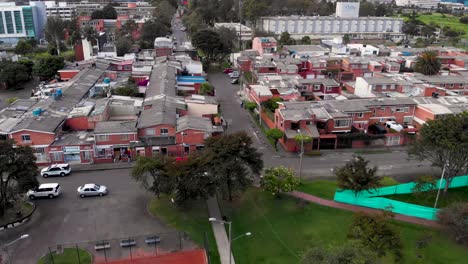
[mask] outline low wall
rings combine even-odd
[[[0,231],[4,231],[2,230],[13,228],[18,226],[21,225],[29,220],[34,212],[35,212],[36,208],[35,204],[28,201],[25,201],[28,203],[32,205],[33,206],[33,210],[27,215],[20,218],[14,221],[1,226],[0,227]]]

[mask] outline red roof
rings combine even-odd
[[[104,262],[107,264],[188,264],[186,263],[195,264],[207,264],[208,262],[205,250],[203,249],[196,249],[196,250],[176,252],[174,253],[168,253],[156,256],[140,257],[135,257],[131,259],[126,259]]]

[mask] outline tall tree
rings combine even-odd
[[[264,175],[261,180],[261,187],[266,191],[271,193],[277,197],[282,193],[286,192],[290,192],[294,190],[298,187],[300,183],[296,176],[295,172],[291,168],[287,168],[283,166],[278,166],[280,167],[269,168],[265,171]]]
[[[468,245],[468,202],[458,202],[451,205],[447,208],[441,209],[438,213],[438,217],[439,221],[442,225],[455,240],[458,243]]]
[[[377,256],[382,257],[392,252],[396,263],[402,260],[402,246],[401,239],[398,233],[391,225],[391,214],[387,212],[380,214],[373,214],[371,215],[360,212],[355,215],[348,231],[348,239],[357,240],[367,247],[373,252],[377,254]]]
[[[301,264],[376,264],[380,263],[380,259],[377,254],[357,241],[350,241],[340,246],[335,246],[327,249],[322,246],[318,246],[311,249],[305,253],[301,260]]]
[[[366,191],[371,192],[371,190],[380,187],[380,177],[376,175],[377,167],[372,168],[368,168],[369,161],[360,156],[355,156],[351,161],[347,162],[344,166],[336,168],[334,171],[335,176],[338,178],[338,186],[343,189],[352,190],[356,195],[362,191]]]
[[[157,20],[147,20],[143,25],[141,35],[141,39],[151,45],[153,45],[154,41],[157,37],[161,37],[170,34],[170,28],[169,28],[165,25],[156,21]]]
[[[123,36],[127,36],[132,38],[133,40],[133,32],[135,32],[138,28],[138,26],[133,19],[129,19],[131,20],[127,20],[125,24],[123,24],[119,32],[119,35]]]
[[[220,184],[221,190],[231,200],[236,192],[245,190],[251,184],[253,176],[258,176],[263,168],[263,161],[260,154],[252,145],[252,139],[244,132],[238,132],[233,134],[229,134],[217,137],[211,137],[205,140],[205,150],[204,154],[207,160],[207,171],[218,178]]]
[[[138,182],[140,182],[143,187],[148,190],[155,194],[159,198],[161,194],[168,193],[171,188],[171,180],[167,172],[168,170],[168,164],[175,161],[170,159],[166,159],[161,156],[155,157],[139,157],[137,160],[135,165],[132,170],[132,177]]]
[[[52,41],[56,43],[57,51],[58,55],[60,55],[60,42],[64,39],[65,29],[65,23],[61,18],[54,16],[50,16],[47,18],[47,22],[44,29],[45,33],[46,40],[50,42]]]
[[[301,40],[301,44],[305,45],[309,45],[311,44],[311,40],[309,36],[304,36]]]
[[[414,67],[415,71],[421,73],[425,75],[435,75],[439,73],[441,67],[441,63],[435,51],[425,51],[419,55],[417,59]]]
[[[36,177],[38,170],[36,163],[35,164],[36,159],[31,148],[22,146],[14,146],[12,141],[0,141],[0,175],[2,175],[2,179],[0,182],[0,216],[3,216],[8,208],[12,205],[11,202],[20,199],[21,195],[17,195],[39,185]]]
[[[257,21],[260,17],[266,14],[268,14],[268,8],[269,4],[263,0],[244,0],[243,6],[243,10],[242,11],[244,15],[244,18],[248,20],[252,23],[254,28],[256,27]]]
[[[127,37],[122,36],[118,38],[117,39],[115,43],[116,48],[117,56],[123,56],[130,51],[132,44],[131,40]]]
[[[170,27],[172,18],[176,10],[168,1],[164,0],[158,2],[154,11],[153,16],[159,23],[163,23],[165,26]]]
[[[30,79],[29,69],[26,65],[16,62],[6,61],[4,62],[0,62],[0,82],[3,82],[7,88],[16,88],[20,84],[24,83]]]
[[[65,66],[64,58],[59,56],[45,55],[44,56],[40,56],[38,57],[36,62],[33,67],[33,75],[38,76],[44,79],[48,79],[54,77],[52,76],[56,75],[57,71],[61,69]]]
[[[85,26],[87,27],[82,28],[82,32],[81,32],[83,39],[85,39],[91,43],[91,44],[96,43],[96,41],[99,35],[95,28],[90,26]]]
[[[14,53],[22,55],[32,52],[33,48],[28,42],[24,40],[19,40],[17,44],[14,49]]]
[[[102,10],[97,10],[93,11],[91,15],[91,19],[116,19],[118,15],[112,3],[108,3]]]
[[[468,112],[464,112],[459,114],[445,116],[445,117],[427,121],[420,130],[418,138],[411,144],[407,154],[420,160],[429,160],[433,165],[442,169],[445,167],[445,171],[444,178],[446,182],[443,193],[447,193],[450,184],[453,178],[460,173],[466,172],[468,168]]]
[[[224,52],[225,50],[219,34],[215,30],[206,29],[197,32],[193,35],[192,40],[193,45],[203,53],[206,62],[209,66],[210,63],[218,60],[226,55]]]
[[[281,139],[284,135],[284,134],[280,129],[276,128],[271,128],[273,129],[268,129],[265,133],[266,136],[271,140],[273,140],[274,144],[275,150],[277,150],[277,146],[279,139]]]
[[[287,31],[282,33],[278,42],[278,44],[282,46],[287,45],[293,45],[295,44],[295,40],[290,36],[289,31],[288,33]]]

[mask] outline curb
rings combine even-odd
[[[26,222],[30,219],[32,215],[35,211],[37,207],[36,207],[35,203],[33,203],[29,201],[24,201],[27,203],[33,206],[33,210],[27,215],[19,219],[12,222],[6,224],[2,226],[0,226],[0,232],[5,230],[8,229],[14,228],[20,226]]]
[[[94,165],[84,165],[88,167],[84,167],[75,168],[71,171],[73,172],[77,172],[92,171],[101,171],[110,170],[129,169],[131,168],[135,165],[132,163],[127,166],[123,166],[105,167],[98,167]]]

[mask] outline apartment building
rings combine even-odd
[[[46,21],[46,16],[45,5],[39,1],[31,1],[29,6],[17,6],[14,2],[6,3],[0,3],[0,41],[11,44],[16,44],[20,38],[30,38],[41,39],[43,36],[43,32]]]

